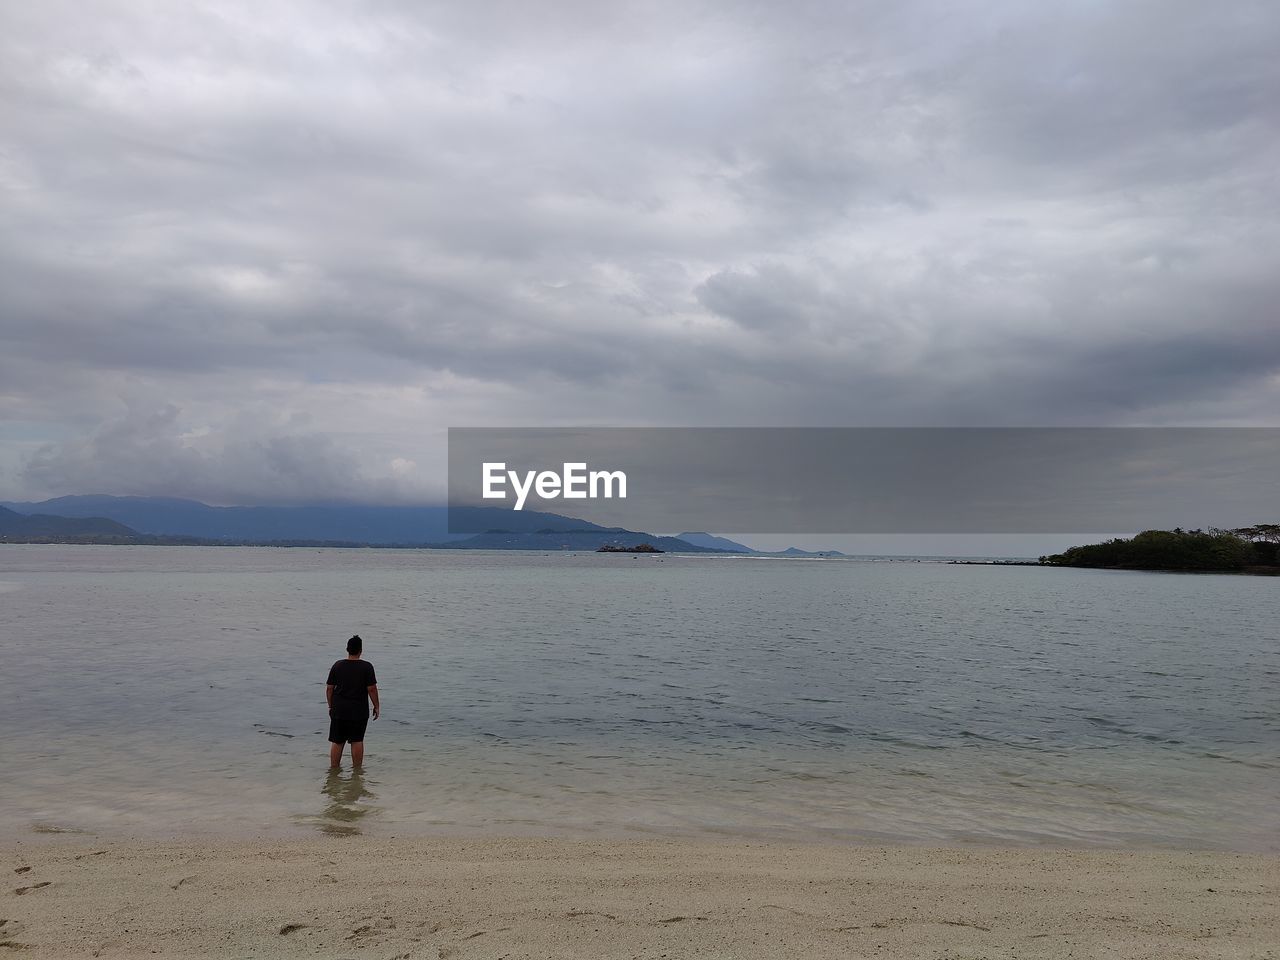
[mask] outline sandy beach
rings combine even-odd
[[[37,957],[375,957],[379,958],[668,957],[1193,958],[1268,958],[1280,956],[1280,857],[1218,853],[1085,851],[793,845],[738,840],[394,839],[345,838],[252,842],[97,842],[55,836],[5,845],[9,883],[0,917],[0,945],[11,955]]]

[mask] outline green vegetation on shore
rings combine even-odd
[[[1062,553],[1039,557],[1043,565],[1141,570],[1210,571],[1280,573],[1280,524],[1262,524],[1230,530],[1147,530],[1131,538],[1117,538],[1101,543],[1072,547]]]

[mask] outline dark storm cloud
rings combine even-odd
[[[1277,169],[1280,17],[1272,4],[807,3],[793,6],[556,4],[191,4],[178,8],[56,2],[8,6],[0,15],[0,198],[0,486],[11,495],[94,491],[183,493],[217,499],[414,496],[440,490],[440,430],[447,425],[570,423],[835,424],[1273,423],[1279,408]]]
[[[350,453],[340,450],[330,437],[302,430],[295,424],[288,435],[265,435],[254,424],[239,424],[230,439],[206,450],[182,441],[178,407],[169,406],[156,411],[143,411],[105,424],[86,437],[35,450],[26,469],[33,483],[58,490],[89,475],[104,489],[128,488],[137,495],[168,496],[175,490],[212,503],[290,501],[304,488],[312,499],[347,500],[352,490],[381,492],[385,498],[396,495],[394,486],[365,475]],[[137,465],[146,464],[145,474]]]

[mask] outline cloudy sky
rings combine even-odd
[[[1271,0],[1110,2],[597,3],[253,2],[182,3],[45,0],[0,9],[0,499],[94,492],[191,496],[219,503],[437,499],[443,488],[443,431],[450,425],[1276,425],[1280,420],[1280,9]]]

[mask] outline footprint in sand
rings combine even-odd
[[[604,917],[610,920],[615,920],[618,918],[614,915],[598,911],[588,910],[572,910],[565,914],[566,919],[571,919],[588,916],[599,916]],[[661,921],[664,922],[672,922],[670,921]]]
[[[446,960],[451,957],[457,956],[460,952],[458,944],[440,946],[437,952],[440,960]],[[462,943],[485,935],[486,931],[477,931],[462,938]]]
[[[42,888],[51,885],[51,881],[43,881],[31,885],[17,888],[14,889],[14,894],[20,896],[24,895],[30,891]]]
[[[357,922],[361,924],[353,928],[347,939],[350,939],[367,935],[384,933],[388,931],[396,929],[396,924],[393,918],[388,916],[377,918],[365,918]]]

